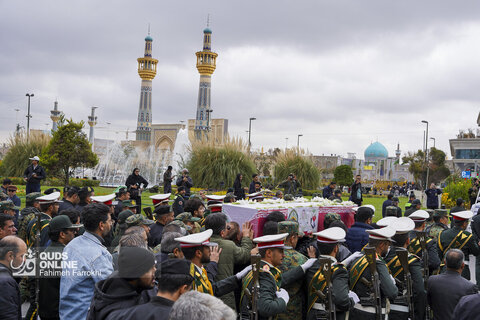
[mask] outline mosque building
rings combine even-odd
[[[398,143],[395,153],[395,157],[389,157],[388,151],[384,145],[377,141],[369,145],[364,152],[364,160],[356,158],[355,154],[349,152],[347,157],[343,157],[338,155],[331,155],[313,156],[312,159],[319,169],[327,169],[328,173],[323,176],[327,179],[333,179],[333,170],[340,165],[348,165],[352,167],[354,175],[361,175],[363,181],[392,181],[399,182],[414,181],[413,175],[409,171],[409,165],[405,165],[401,164],[401,151]]]

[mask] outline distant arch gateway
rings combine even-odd
[[[155,147],[160,150],[168,150],[173,151],[174,147],[174,143],[171,138],[165,135],[163,136],[161,136],[157,141]]]

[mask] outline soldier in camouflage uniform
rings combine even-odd
[[[434,223],[430,228],[426,228],[426,229],[428,236],[429,236],[435,240],[437,239],[439,234],[443,231],[449,228],[447,224],[448,224],[448,214],[447,210],[443,209],[435,209],[433,215],[433,219]]]
[[[299,225],[296,221],[282,221],[278,223],[278,233],[289,233],[285,241],[285,245],[289,247],[284,249],[284,257],[282,263],[278,268],[283,273],[296,267],[301,265],[307,261],[307,257],[295,250],[296,245],[298,241]],[[290,299],[287,305],[287,312],[278,315],[278,320],[297,320],[302,318],[302,312],[305,300],[305,293],[303,290],[303,282],[298,281],[285,288],[289,295]]]
[[[469,257],[470,254],[477,256],[480,254],[480,249],[478,243],[478,239],[466,230],[473,215],[472,211],[464,211],[452,213],[452,228],[443,231],[438,235],[437,242],[439,248],[441,252],[439,254],[442,261],[446,252],[451,249],[458,249],[462,250],[465,256],[465,260],[464,262],[467,267],[464,268],[461,275],[468,280],[470,280],[470,268],[468,267]],[[445,269],[443,265],[443,269]]]
[[[23,241],[27,242],[27,228],[30,221],[34,219],[36,214],[39,210],[40,206],[38,200],[35,200],[39,197],[43,195],[39,192],[34,192],[26,195],[26,204],[25,208],[21,210],[19,215],[18,222],[19,227],[17,234]]]
[[[338,227],[334,227],[315,233],[317,245],[320,254],[319,258],[327,258],[331,260],[331,285],[332,303],[335,307],[336,319],[341,320],[345,319],[347,312],[354,306],[355,302],[349,295],[349,276],[348,271],[344,265],[337,262],[335,257],[341,245],[340,242],[345,241],[346,234],[344,230]],[[307,283],[308,287],[307,320],[326,319],[326,306],[328,299],[325,274],[320,269],[320,261],[317,260],[307,273]],[[323,297],[317,293],[319,291],[323,293]]]

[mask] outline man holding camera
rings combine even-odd
[[[191,194],[190,190],[193,185],[193,181],[191,177],[188,175],[189,173],[188,169],[184,168],[182,172],[182,176],[178,177],[176,181],[177,188],[178,187],[183,186],[185,189],[185,195],[183,196],[186,200],[187,199],[189,198]]]

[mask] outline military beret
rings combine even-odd
[[[184,212],[180,214],[178,214],[175,218],[175,220],[178,220],[184,222],[186,221],[191,222],[197,222],[201,220],[201,219],[197,217],[193,217],[191,213],[189,212]]]
[[[174,220],[169,223],[169,224],[173,224],[177,225],[182,228],[183,228],[188,231],[192,229],[192,227],[187,225],[183,222],[179,220]]]
[[[160,205],[156,207],[153,213],[158,217],[165,214],[170,214],[168,213],[172,212],[172,211],[169,205]]]
[[[131,207],[136,207],[136,203],[135,200],[129,199],[131,200],[124,200],[123,199],[122,204],[124,207],[133,208]]]
[[[289,235],[298,234],[299,232],[299,226],[298,222],[294,221],[280,221],[282,222],[278,222],[278,233],[288,233]]]
[[[448,211],[445,209],[435,209],[434,212],[433,216],[436,217],[448,216]]]

